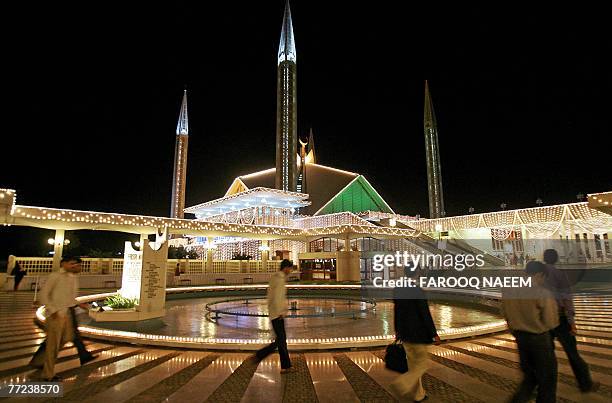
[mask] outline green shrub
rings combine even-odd
[[[114,309],[125,309],[134,308],[137,303],[139,302],[137,298],[132,299],[124,297],[120,295],[117,295],[109,297],[105,300],[105,305],[106,305]]]

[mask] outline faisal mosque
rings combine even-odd
[[[431,94],[425,80],[424,117],[423,121],[427,170],[429,205],[429,219],[396,213],[363,174],[319,164],[316,155],[313,130],[303,141],[297,133],[298,106],[297,91],[297,53],[290,8],[288,2],[285,8],[278,52],[277,75],[276,148],[275,166],[259,172],[247,173],[233,179],[222,198],[184,208],[185,178],[187,167],[188,114],[186,92],[183,99],[177,129],[174,180],[172,194],[172,217],[183,218],[183,213],[193,213],[198,221],[234,224],[276,226],[289,228],[316,229],[318,233],[304,236],[303,240],[281,239],[271,240],[266,244],[247,238],[221,237],[213,240],[203,237],[191,238],[186,246],[204,251],[214,248],[214,259],[225,260],[238,256],[247,256],[256,260],[262,259],[262,252],[271,253],[270,258],[290,258],[299,263],[303,279],[361,280],[371,278],[371,253],[382,251],[439,251],[440,240],[444,239],[444,252],[459,253],[485,252],[488,264],[504,266],[513,257],[537,256],[538,250],[528,250],[526,238],[565,240],[568,246],[564,251],[568,258],[606,261],[610,259],[609,234],[612,224],[608,205],[611,193],[593,195],[588,202],[456,217],[445,217],[438,130]],[[358,233],[351,230],[356,224],[361,229]]]
[[[159,217],[18,205],[14,189],[0,189],[0,224],[56,229],[54,267],[58,266],[62,250],[64,231],[82,229],[108,230],[140,234],[144,237],[165,231],[171,244],[197,251],[200,259],[187,267],[186,273],[217,276],[223,273],[242,272],[267,274],[275,272],[281,258],[293,259],[303,280],[358,281],[372,279],[372,258],[375,253],[401,251],[461,254],[466,253],[482,253],[488,266],[501,266],[540,255],[545,245],[530,240],[547,240],[561,242],[560,255],[563,262],[608,263],[612,261],[610,238],[612,234],[612,192],[588,194],[587,201],[558,205],[449,217],[445,215],[439,138],[433,101],[426,80],[424,90],[424,137],[428,184],[429,218],[401,214],[385,201],[363,174],[320,164],[317,158],[313,130],[302,138],[298,132],[297,64],[298,60],[290,7],[288,1],[284,9],[277,64],[276,153],[274,165],[263,171],[246,173],[228,181],[226,193],[217,199],[185,207],[185,193],[187,184],[189,127],[187,89],[183,97],[177,126],[170,217]],[[392,267],[384,276],[392,278],[395,274]],[[195,218],[185,219],[185,213],[193,214]],[[112,270],[122,270],[120,264]]]

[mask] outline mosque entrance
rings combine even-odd
[[[300,259],[300,267],[302,275],[302,280],[336,280],[336,258],[315,258],[313,259]]]

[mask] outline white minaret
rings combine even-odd
[[[173,180],[172,193],[171,212],[170,216],[173,218],[184,218],[185,196],[187,165],[188,135],[188,120],[187,97],[187,91],[185,88],[176,131],[176,136]]]
[[[428,185],[428,189],[430,218],[439,218],[445,216],[443,193],[442,184],[440,154],[439,149],[437,124],[432,101],[427,80],[425,82],[425,96],[424,119],[424,127]]]
[[[296,54],[290,7],[287,0],[283,20],[278,54],[277,81],[277,108],[276,131],[276,169],[275,188],[287,191],[296,191],[297,185],[297,114],[296,65]]]

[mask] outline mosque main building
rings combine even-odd
[[[537,255],[537,250],[529,250],[526,240],[543,238],[567,241],[567,248],[562,255],[602,262],[612,260],[609,239],[612,223],[609,213],[589,203],[582,203],[445,218],[437,125],[429,88],[425,81],[424,127],[430,219],[397,214],[363,175],[317,163],[312,128],[306,141],[301,140],[297,132],[297,54],[290,8],[287,1],[284,13],[278,54],[277,75],[276,164],[272,168],[239,176],[232,181],[223,197],[186,208],[183,212],[194,214],[197,221],[308,229],[317,228],[317,232],[298,239],[288,237],[265,241],[239,237],[193,237],[183,244],[217,260],[244,258],[259,260],[290,258],[299,264],[303,279],[358,280],[372,278],[372,255],[382,251],[440,252],[440,240],[444,239],[444,253],[466,253],[483,252],[489,265],[506,265],[509,259]],[[185,93],[180,114],[177,136],[172,215],[182,219],[183,211],[175,207],[184,205],[187,140],[187,106]],[[602,197],[609,198],[609,192],[592,199],[605,207]],[[359,226],[359,231],[351,231],[351,226]]]
[[[428,182],[429,218],[398,214],[381,196],[363,174],[318,164],[312,130],[307,139],[300,139],[297,132],[297,55],[289,3],[285,7],[278,55],[277,74],[276,156],[274,166],[262,171],[240,175],[228,184],[227,191],[220,198],[185,208],[185,196],[189,131],[187,90],[183,97],[176,133],[175,161],[170,218],[20,205],[13,189],[0,189],[0,224],[55,229],[53,262],[42,262],[40,267],[28,266],[29,272],[46,273],[58,268],[64,242],[64,232],[72,230],[104,230],[140,234],[142,239],[165,231],[173,245],[181,245],[198,253],[201,259],[184,262],[186,274],[193,276],[193,285],[217,281],[242,282],[245,272],[252,281],[266,281],[270,274],[278,270],[280,260],[287,258],[297,263],[302,280],[369,281],[375,276],[394,277],[397,268],[389,267],[382,273],[372,271],[374,255],[398,252],[444,254],[481,254],[489,266],[505,266],[540,257],[544,249],[553,246],[558,250],[562,263],[609,264],[612,260],[612,191],[589,194],[586,201],[557,205],[449,217],[445,215],[436,117],[428,87],[425,82],[424,133]],[[118,276],[122,271],[122,259],[116,259],[108,269]],[[184,219],[184,213],[194,214],[196,218]]]

